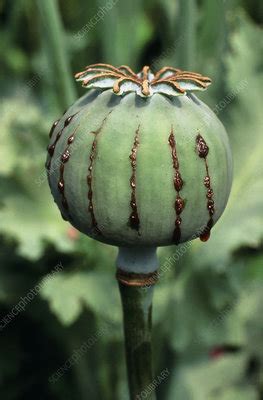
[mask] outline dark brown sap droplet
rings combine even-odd
[[[50,131],[49,135],[50,139],[52,135],[54,131],[54,130],[57,125],[59,121],[60,120],[58,120],[54,122],[52,126]]]
[[[183,212],[184,206],[185,204],[183,199],[179,196],[176,198],[175,205],[176,213],[177,215],[181,214],[182,210]]]
[[[58,188],[60,192],[64,192],[64,180],[60,180],[58,183]]]
[[[130,180],[130,185],[132,188],[136,188],[135,178],[133,176]]]
[[[72,120],[74,116],[73,114],[72,116],[70,116],[66,119],[64,123],[64,127],[68,126]]]
[[[179,217],[177,217],[175,223],[175,224],[178,228],[181,224],[182,222],[182,219]]]
[[[208,241],[211,235],[211,230],[214,224],[214,222],[212,216],[211,217],[208,222],[206,227],[203,232],[202,232],[200,236],[200,240],[204,242]]]
[[[137,211],[133,211],[131,215],[130,216],[130,225],[132,229],[139,230],[140,222],[139,217]]]
[[[207,230],[207,231],[201,234],[200,236],[200,240],[203,242],[204,242],[208,241],[211,235],[211,231],[209,230]]]
[[[64,153],[63,153],[61,157],[61,161],[64,163],[68,161],[70,157],[70,153],[68,149],[66,149]]]
[[[211,199],[210,198],[207,202],[207,206],[209,210],[210,209],[214,207],[214,201]]]
[[[204,139],[203,139],[201,135],[198,135],[196,139],[197,150],[198,152],[199,157],[204,158],[206,158],[208,154],[209,150],[209,148],[206,143]]]
[[[207,192],[206,198],[207,197],[209,199],[211,199],[213,197],[213,193],[214,194],[212,189],[209,189]]]
[[[69,145],[73,143],[75,137],[74,134],[69,137],[67,142]]]
[[[182,189],[184,181],[183,183],[183,181],[181,177],[179,172],[177,171],[176,171],[174,179],[174,186],[177,192],[178,192]]]
[[[136,151],[132,150],[132,152],[129,157],[132,161],[136,161]]]
[[[137,205],[135,201],[131,201],[130,204],[132,209],[136,209]]]
[[[53,144],[48,147],[48,152],[50,156],[53,156],[55,148],[55,145]]]
[[[208,176],[207,175],[204,179],[204,185],[208,188],[210,188],[210,177]]]

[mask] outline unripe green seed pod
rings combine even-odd
[[[165,67],[154,76],[147,66],[137,75],[127,66],[116,68],[108,65],[98,64],[86,68],[84,72],[77,74],[77,79],[83,82],[83,86],[92,89],[69,108],[59,121],[55,122],[50,133],[50,144],[48,148],[47,169],[52,194],[65,219],[82,232],[100,241],[117,246],[161,246],[181,243],[199,236],[204,241],[209,238],[210,230],[222,214],[229,196],[232,179],[232,164],[230,148],[225,129],[212,110],[190,92],[197,90],[205,90],[211,80],[198,74]]]

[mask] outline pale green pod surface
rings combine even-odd
[[[210,231],[225,209],[231,188],[232,176],[232,162],[228,138],[223,126],[214,113],[202,102],[189,92],[203,90],[211,83],[209,79],[198,74],[165,67],[154,76],[146,66],[138,75],[125,66],[117,68],[99,63],[88,68],[77,76],[90,91],[69,108],[59,121],[54,124],[51,130],[47,162],[48,177],[53,196],[65,219],[82,232],[100,241],[117,246],[162,246],[181,243],[200,236],[203,241],[208,239]]]

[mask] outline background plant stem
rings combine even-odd
[[[153,287],[140,288],[128,286],[126,286],[120,283],[119,286],[121,295],[123,310],[124,329],[128,377],[130,393],[130,399],[133,400],[140,398],[139,396],[147,392],[147,400],[156,400],[155,393],[151,390],[149,385],[153,383],[152,356],[152,345],[151,341],[152,319],[152,309]]]
[[[187,70],[191,70],[195,67],[196,51],[196,21],[197,9],[195,0],[180,0],[180,9],[179,24],[180,32],[179,37],[183,37],[183,42],[180,48],[180,67]]]
[[[72,75],[70,71],[69,61],[65,49],[64,36],[64,32],[58,8],[57,0],[38,0],[37,2],[40,13],[40,18],[45,36],[48,43],[48,54],[49,62],[54,72],[54,80],[58,95],[60,104],[63,109],[68,107],[75,99],[76,95],[73,83]]]

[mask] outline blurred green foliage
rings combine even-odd
[[[61,218],[49,192],[44,167],[48,131],[52,123],[75,96],[75,90],[80,94],[84,91],[73,84],[69,71],[78,71],[95,61],[129,65],[136,69],[147,63],[157,70],[166,64],[190,68],[212,77],[214,84],[202,97],[216,112],[227,128],[233,149],[235,168],[233,189],[228,207],[208,243],[195,242],[159,250],[161,269],[166,270],[156,288],[154,307],[154,339],[156,376],[167,367],[170,375],[157,389],[159,400],[263,400],[263,315],[262,311],[263,249],[263,178],[262,159],[263,137],[261,132],[263,121],[261,97],[263,79],[262,0],[193,0],[175,1],[171,0],[119,1],[96,23],[92,22],[101,7],[111,3],[103,0],[83,1],[22,1],[0,0],[0,49],[1,65],[0,74],[1,92],[0,203],[0,398],[6,400],[37,399],[41,400],[128,399],[124,358],[121,308],[117,285],[114,278],[116,249],[95,242],[81,235]],[[55,382],[50,378],[89,340],[93,343]],[[21,296],[26,304],[16,315],[10,316],[21,302]],[[55,268],[60,262],[64,269],[54,274]],[[97,334],[106,323],[107,328],[101,336]]]

